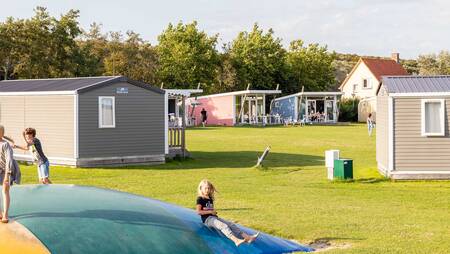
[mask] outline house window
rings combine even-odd
[[[422,136],[445,136],[445,103],[444,99],[423,99],[421,109],[421,120],[422,122],[421,126],[421,130]]]
[[[115,97],[99,97],[99,128],[115,128]]]
[[[363,82],[363,88],[370,88],[370,84],[369,79],[363,79],[362,84]]]

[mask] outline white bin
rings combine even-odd
[[[334,160],[339,159],[340,153],[340,151],[338,150],[328,150],[326,151],[325,152],[325,165],[327,168],[327,176],[329,180],[333,180],[334,161]]]

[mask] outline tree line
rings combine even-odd
[[[274,89],[278,84],[285,94],[298,92],[303,85],[306,91],[321,91],[334,90],[357,61],[358,55],[341,54],[329,51],[327,47],[316,43],[306,44],[301,40],[293,40],[287,49],[283,48],[281,39],[276,37],[273,30],[264,31],[255,23],[251,30],[240,32],[234,40],[223,45],[218,45],[219,34],[211,36],[198,29],[197,22],[169,24],[159,36],[157,45],[152,45],[135,32],[129,30],[124,34],[120,32],[103,32],[99,24],[93,23],[88,30],[83,30],[78,22],[79,10],[71,10],[57,18],[51,16],[45,7],[36,7],[34,17],[26,19],[8,18],[0,24],[0,79],[21,79],[98,76],[103,75],[122,75],[158,86],[162,85],[166,88],[195,88],[199,84],[208,93],[225,92],[245,89],[249,83],[252,89]],[[450,57],[448,51],[443,51],[436,55],[422,55],[416,60],[405,60],[401,62],[410,73],[423,74],[450,74]]]

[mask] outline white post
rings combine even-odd
[[[308,111],[309,104],[307,96],[305,96],[305,116],[308,122],[310,120],[309,117],[309,112],[308,114],[309,109]]]
[[[257,125],[258,121],[258,95],[256,95],[255,98],[255,113],[254,111],[255,115],[255,120]]]
[[[337,97],[335,94],[333,102],[333,118],[334,122],[337,122],[338,118],[337,120]]]
[[[263,98],[263,115],[266,115],[266,96],[264,93]]]
[[[389,177],[390,172],[394,171],[395,170],[394,157],[394,104],[393,97],[389,96],[388,99],[388,171],[387,173]]]
[[[336,160],[340,159],[340,151],[338,150],[328,150],[326,151],[325,152],[325,165],[327,168],[327,177],[329,180],[333,180],[334,176],[334,160]]]
[[[299,122],[297,121],[299,120],[298,117],[299,111],[298,113],[299,105],[299,98],[300,97],[296,96],[294,98],[293,96],[294,102],[294,112],[293,121]]]
[[[165,154],[169,154],[168,134],[168,98],[168,94],[166,90],[164,97],[164,122],[165,120],[164,127],[165,129],[164,136],[165,142],[164,140],[165,148]]]
[[[237,108],[236,101],[236,97],[238,97],[233,95],[232,106],[232,111],[233,121],[233,125],[236,125],[236,106]]]

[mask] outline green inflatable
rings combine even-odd
[[[26,185],[13,187],[11,193],[13,200],[10,211],[13,222],[22,226],[34,237],[42,243],[43,253],[61,254],[80,253],[87,254],[164,253],[286,253],[299,251],[310,252],[312,249],[287,240],[268,235],[262,233],[254,243],[246,244],[236,247],[233,243],[220,233],[205,226],[195,211],[149,198],[116,191],[91,187],[68,185]],[[254,230],[242,227],[245,232],[252,234]],[[1,244],[0,253],[3,253]]]

